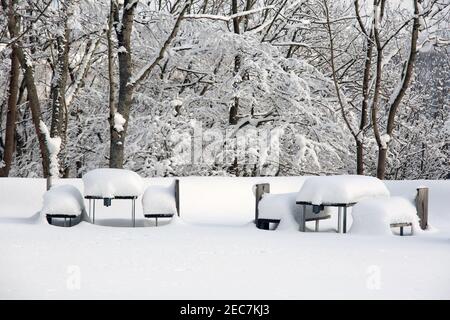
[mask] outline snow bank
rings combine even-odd
[[[374,235],[393,235],[389,224],[396,223],[412,223],[415,231],[419,230],[418,219],[415,206],[409,200],[402,197],[392,197],[388,198],[382,198],[366,199],[359,202],[352,209],[353,223],[349,233],[355,234]]]
[[[52,188],[44,194],[43,199],[43,207],[41,211],[42,214],[59,214],[76,215],[80,215],[84,209],[84,201],[82,196],[79,190],[75,187],[71,185],[60,185]]]
[[[279,219],[281,220],[277,230],[293,229],[298,230],[300,218],[303,208],[303,206],[296,204],[296,200],[297,192],[292,193],[274,194],[264,194],[263,197],[259,203],[259,218],[272,219]],[[306,206],[306,220],[315,217],[321,217],[329,214],[330,209],[326,208],[318,214],[313,213],[312,206]]]
[[[224,177],[187,177],[180,180],[180,211],[182,219],[188,222],[208,224],[241,225],[246,224],[254,220],[255,197],[253,193],[252,184],[248,180]]]
[[[136,173],[132,171],[123,169],[116,169],[102,168],[93,170],[87,173],[82,177],[84,186],[84,193],[88,196],[96,196],[108,198],[113,198],[117,196],[138,196],[142,194],[143,190],[143,182],[140,176]]]
[[[39,212],[42,208],[42,197],[46,190],[46,179],[9,178],[0,178],[0,217],[13,217],[17,218],[22,217],[28,217],[35,213]]]
[[[168,186],[156,185],[147,187],[142,198],[143,214],[170,214],[172,213],[176,215],[177,211],[175,198],[174,187],[173,185]]]
[[[366,198],[380,196],[389,196],[389,191],[382,181],[374,177],[354,175],[341,175],[337,176],[323,176],[311,177],[306,180],[296,198],[297,201],[310,202],[317,205],[322,204],[335,204],[354,203]]]

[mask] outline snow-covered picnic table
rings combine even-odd
[[[140,176],[136,173],[130,170],[120,169],[102,168],[90,171],[82,177],[84,188],[84,198],[89,200],[89,217],[92,217],[92,221],[95,225],[95,206],[96,200],[102,199],[105,206],[111,206],[111,199],[126,200],[131,200],[132,204],[131,210],[132,218],[132,226],[135,227],[135,201],[143,193],[143,182]]]
[[[322,208],[327,207],[338,207],[338,233],[342,228],[343,233],[347,233],[347,209],[363,199],[375,197],[385,197],[390,195],[388,190],[382,181],[374,177],[355,175],[341,175],[339,176],[320,176],[308,178],[303,185],[296,198],[296,204],[305,206],[302,212],[306,212],[306,206],[313,206],[313,213],[319,213]],[[306,217],[302,214],[300,226],[300,231],[305,231]]]

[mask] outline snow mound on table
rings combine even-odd
[[[60,185],[58,186],[54,186],[43,195],[43,207],[41,213],[45,215],[48,214],[60,214],[75,215],[79,215],[83,212],[84,208],[84,201],[82,196],[79,190],[75,187],[71,185]]]
[[[382,196],[389,196],[389,192],[386,186],[381,180],[374,177],[355,175],[340,175],[336,176],[323,176],[311,177],[306,180],[297,196],[296,201],[309,202],[316,205],[325,204],[341,204],[354,203],[366,198]]]
[[[392,197],[388,198],[382,198],[366,199],[359,202],[353,207],[352,212],[353,222],[349,233],[355,234],[374,235],[392,235],[390,224],[395,223],[412,223],[414,231],[419,230],[418,219],[414,205],[409,200],[402,197]]]
[[[177,214],[176,202],[174,188],[173,184],[168,186],[154,185],[147,187],[142,198],[142,202],[143,210],[144,214]]]
[[[84,194],[87,196],[97,196],[107,198],[113,198],[119,196],[140,196],[143,191],[143,182],[140,176],[136,173],[132,171],[123,169],[103,168],[99,169],[95,169],[85,174],[82,178],[84,186]]]
[[[297,205],[296,200],[297,192],[292,193],[272,194],[268,193],[264,194],[258,206],[259,212],[259,218],[268,219],[279,219],[280,223],[277,228],[277,230],[298,230],[300,215],[303,209],[303,206]],[[329,209],[327,208],[319,213],[318,214],[314,214],[311,206],[306,206],[306,220],[315,217],[321,217],[329,214]]]

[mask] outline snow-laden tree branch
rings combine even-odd
[[[202,19],[217,20],[227,22],[231,21],[234,19],[242,17],[263,11],[268,10],[274,9],[275,7],[274,5],[271,5],[267,6],[246,11],[239,12],[228,16],[217,15],[205,14],[189,14],[184,16],[183,18],[186,19]]]
[[[174,26],[169,36],[164,43],[160,50],[158,55],[155,60],[143,67],[142,71],[137,74],[131,78],[127,85],[129,87],[134,87],[138,85],[142,81],[146,78],[164,57],[167,50],[168,50],[171,43],[177,35],[183,18],[186,12],[189,7],[189,3],[187,2],[178,16]]]

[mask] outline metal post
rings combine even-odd
[[[88,199],[88,204],[89,208],[88,213],[89,215],[89,219],[91,219],[91,199]]]
[[[338,233],[341,233],[341,223],[342,207],[338,207]]]
[[[343,209],[344,213],[343,218],[343,233],[346,233],[347,231],[347,207],[346,205]]]
[[[305,232],[306,226],[306,206],[305,204],[302,206],[303,208],[301,216],[300,229],[301,232]]]
[[[316,220],[315,225],[315,232],[318,232],[319,230],[319,221],[321,220]]]
[[[263,184],[256,184],[255,187],[255,224],[257,223],[259,216],[259,203],[265,193],[270,193],[270,184],[266,183],[261,183]]]
[[[92,218],[93,224],[95,224],[95,207],[96,199],[93,199],[93,220]]]
[[[134,228],[135,226],[135,198],[133,198],[132,201],[132,222]]]
[[[428,204],[429,192],[427,187],[419,187],[418,189],[417,187],[416,204],[417,214],[420,220],[420,226],[422,230],[423,230],[427,229],[428,225]]]
[[[67,227],[66,222],[66,217],[64,217],[64,227]]]
[[[403,232],[404,234],[403,230],[403,226],[401,226],[400,229],[400,236],[403,236]]]

